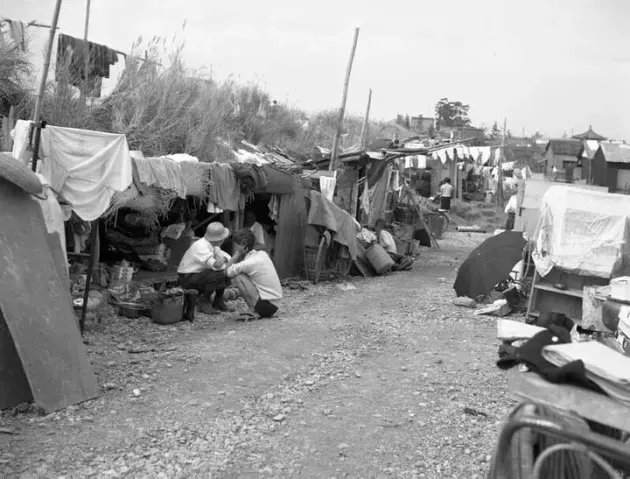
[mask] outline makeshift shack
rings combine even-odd
[[[630,193],[630,145],[601,142],[591,161],[588,176],[589,183],[595,185],[609,188],[611,192]]]

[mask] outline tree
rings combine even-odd
[[[407,114],[405,117],[404,124],[405,128],[409,130],[411,129],[411,123],[410,116]]]
[[[499,137],[500,136],[500,132],[497,121],[496,120],[493,124],[491,131],[490,137],[493,139],[495,139]]]
[[[438,129],[443,126],[454,127],[461,127],[468,126],[472,123],[468,117],[468,114],[470,107],[458,101],[451,102],[446,98],[442,98],[437,102],[435,109],[435,117],[438,125]]]
[[[541,138],[542,138],[542,134],[538,131],[537,130],[533,136],[533,139],[536,140],[537,140]]]
[[[568,137],[566,130],[565,132],[564,130],[562,137],[563,139],[567,139]]]

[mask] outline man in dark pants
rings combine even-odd
[[[213,310],[230,311],[229,307],[225,304],[223,297],[224,290],[230,284],[226,274],[226,267],[231,258],[227,253],[221,250],[221,246],[230,233],[219,221],[208,224],[204,237],[194,242],[185,253],[178,267],[178,278],[181,287],[185,289],[193,289],[198,291],[201,301],[200,310],[209,313]],[[210,307],[210,297],[214,291],[215,297]]]

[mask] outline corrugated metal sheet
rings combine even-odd
[[[612,163],[630,163],[630,145],[620,144],[616,144],[605,142],[601,142],[600,146],[607,162]]]

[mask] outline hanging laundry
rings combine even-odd
[[[32,160],[32,151],[29,150],[29,140],[32,121],[18,120],[14,128],[11,133],[11,136],[14,142],[12,152],[13,157],[26,165]],[[40,147],[40,158],[42,152]]]
[[[336,177],[331,177],[321,176],[320,179],[320,190],[322,195],[327,199],[332,202],[334,195],[336,183]]]
[[[132,184],[133,176],[132,162],[127,142],[124,135],[76,129],[48,126],[42,130],[41,141],[43,151],[42,172],[49,182],[52,188],[71,204],[75,213],[85,221],[92,221],[97,219],[109,208],[114,191],[124,191]]]
[[[186,198],[187,194],[187,190],[181,165],[177,162],[167,157],[156,157],[154,158],[139,158],[134,161],[136,165],[140,182],[147,186],[151,186],[155,185],[163,189],[175,191],[179,198]]]
[[[61,33],[58,38],[57,49],[56,79],[62,79],[69,75],[68,83],[81,89],[83,94],[87,94],[94,97],[99,97],[102,84],[102,78],[110,78],[110,67],[118,62],[118,54],[114,50],[102,45],[72,37]],[[86,73],[86,54],[89,58],[88,70]]]
[[[65,227],[64,223],[65,215],[63,209],[59,204],[54,192],[50,189],[50,185],[48,181],[43,175],[36,173],[44,188],[43,199],[38,198],[37,200],[41,206],[44,219],[48,233],[53,235],[58,234],[60,245],[65,260],[64,264],[68,264],[67,259],[66,242]]]
[[[491,158],[492,156],[492,152],[490,147],[480,147],[479,149],[481,153],[481,163],[482,165],[486,165]]]
[[[455,148],[447,148],[445,151],[448,158],[454,161],[455,157]]]
[[[224,210],[234,211],[238,211],[241,197],[240,190],[235,172],[229,164],[217,163],[212,163],[210,172],[212,185],[210,189],[208,200],[211,203]]]
[[[280,200],[280,196],[275,194],[273,195],[272,195],[268,205],[269,215],[269,216],[272,220],[273,221],[277,223],[279,215]]]
[[[364,178],[363,186],[364,185],[363,191],[361,197],[361,206],[366,215],[369,215],[370,209],[370,197],[368,185],[367,180],[367,178]]]
[[[418,168],[422,169],[426,169],[427,167],[427,157],[424,155],[418,155]]]
[[[464,148],[462,147],[456,147],[455,150],[456,154],[459,159],[463,159],[464,157]]]
[[[412,158],[411,156],[407,156],[406,158],[405,156],[405,168],[408,169],[413,168],[413,163]]]
[[[499,163],[501,158],[502,151],[502,148],[496,148],[495,153],[494,159],[494,163],[495,165]]]

